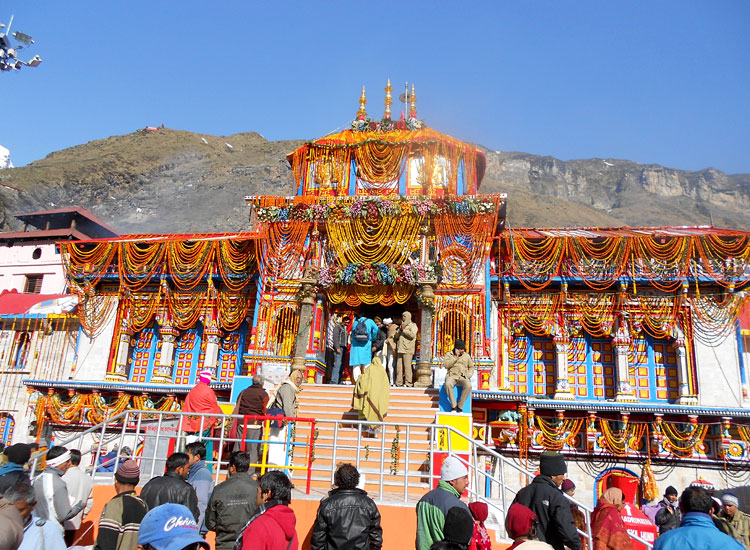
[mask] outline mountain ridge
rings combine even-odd
[[[256,131],[220,136],[161,128],[104,138],[54,152],[28,165],[0,171],[0,230],[18,230],[22,224],[13,216],[38,210],[71,206],[85,206],[116,230],[125,233],[178,233],[238,231],[248,227],[247,209],[242,198],[246,195],[291,195],[295,193],[286,156],[305,140],[268,141]],[[740,229],[750,227],[750,174],[729,174],[710,168],[695,172],[613,158],[563,160],[521,152],[499,151],[476,145],[487,155],[487,170],[479,192],[508,194],[508,223],[513,227],[595,227],[687,225],[713,225]]]

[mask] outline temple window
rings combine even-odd
[[[12,439],[15,426],[15,421],[13,416],[7,413],[2,413],[0,416],[0,442],[5,444],[9,444]]]
[[[174,378],[174,383],[181,385],[191,384],[195,381],[198,368],[202,337],[202,326],[199,322],[197,326],[182,332],[176,343],[173,374]]]
[[[640,401],[650,401],[673,402],[677,401],[679,388],[678,377],[677,357],[670,341],[656,340],[648,336],[644,338],[633,338],[628,354],[628,359],[630,380],[637,397]]]
[[[568,371],[570,391],[576,398],[601,400],[614,398],[616,383],[614,352],[610,341],[595,339],[587,336],[571,338],[568,348]]]
[[[513,393],[522,394],[553,396],[555,389],[555,342],[550,338],[544,338],[532,336],[522,336],[514,338],[511,342],[509,357],[509,382]]]
[[[291,356],[294,351],[294,346],[296,338],[299,318],[297,305],[286,305],[277,309],[273,315],[269,336],[269,350],[277,355],[285,357]]]
[[[231,382],[234,376],[241,372],[242,364],[242,351],[244,347],[245,336],[247,329],[247,324],[245,321],[239,329],[229,334],[222,339],[219,349],[217,364],[217,380],[223,382]]]
[[[19,369],[23,369],[26,365],[28,357],[31,339],[30,333],[26,332],[21,332],[17,334],[13,366]]]
[[[160,341],[156,334],[159,327],[152,323],[152,326],[146,328],[141,331],[134,337],[136,341],[132,351],[130,371],[128,378],[130,381],[144,383],[150,381],[150,374],[160,355]]]
[[[41,293],[44,275],[27,275],[26,278],[24,288],[24,293],[37,294]]]

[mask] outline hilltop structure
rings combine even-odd
[[[288,156],[297,191],[295,197],[247,196],[251,212],[248,232],[231,234],[135,235],[60,244],[71,289],[79,298],[81,327],[96,339],[81,338],[78,350],[99,359],[78,365],[76,381],[49,378],[25,381],[37,394],[37,421],[56,431],[92,425],[127,408],[175,411],[202,369],[215,373],[214,389],[228,401],[235,378],[259,373],[278,381],[292,369],[303,370],[308,383],[323,383],[327,364],[326,340],[336,319],[351,314],[394,316],[408,310],[421,329],[415,362],[417,386],[430,386],[440,381],[442,357],[461,338],[477,365],[472,404],[474,435],[525,461],[550,448],[569,456],[572,477],[601,485],[609,475],[652,478],[651,468],[683,487],[694,477],[697,464],[715,484],[746,480],[750,446],[750,399],[746,369],[750,316],[741,314],[750,277],[750,233],[709,227],[533,229],[509,229],[505,223],[506,195],[478,195],[485,166],[484,155],[472,146],[426,127],[417,117],[414,89],[409,95],[408,113],[399,120],[391,119],[391,84],[387,88],[383,119],[368,119],[364,89],[352,128],[305,144]]]

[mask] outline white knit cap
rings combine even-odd
[[[393,322],[392,318],[388,317],[388,318],[383,319],[383,324],[388,325],[392,324]]]
[[[468,470],[465,464],[456,457],[454,456],[448,456],[443,462],[441,470],[441,481],[452,481],[462,477],[468,475]]]

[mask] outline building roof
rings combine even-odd
[[[119,234],[104,222],[87,209],[83,207],[77,206],[71,207],[56,209],[33,212],[14,216],[19,220],[32,225],[37,219],[61,216],[68,214],[77,215],[90,221],[111,233],[113,237]]]
[[[673,226],[651,227],[632,227],[626,226],[615,228],[584,227],[578,228],[514,228],[508,231],[509,236],[531,239],[578,237],[594,239],[598,238],[621,237],[671,237],[714,236],[725,237],[750,236],[750,231],[720,228],[708,225],[704,226]],[[501,237],[506,236],[501,233]]]
[[[54,242],[64,240],[87,240],[91,237],[73,228],[62,228],[60,229],[41,230],[31,231],[20,231],[0,233],[0,241],[47,241]]]
[[[65,294],[37,294],[19,293],[14,289],[9,291],[5,290],[0,293],[0,315],[20,315],[26,313],[35,306],[43,302],[57,300],[69,296]]]

